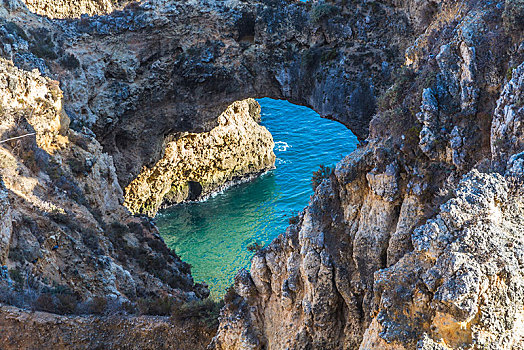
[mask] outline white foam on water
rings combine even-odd
[[[281,152],[286,152],[288,148],[289,148],[293,147],[287,143],[283,141],[276,141],[275,144],[275,150]]]
[[[276,164],[278,164],[278,165],[291,163],[291,161],[289,160],[285,160],[280,158],[276,158]]]

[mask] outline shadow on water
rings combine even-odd
[[[193,266],[192,271],[195,280],[208,282],[213,298],[219,298],[231,283],[237,271],[243,267],[247,267],[253,254],[246,249],[253,242],[267,244],[286,229],[289,218],[304,208],[313,192],[311,185],[311,176],[313,171],[318,169],[318,164],[333,165],[344,156],[355,149],[357,141],[355,136],[341,124],[320,118],[315,112],[305,107],[296,106],[284,101],[261,99],[262,111],[262,124],[268,128],[275,139],[276,169],[250,182],[237,185],[203,202],[182,204],[163,211],[155,220],[168,246],[175,250],[182,258]]]

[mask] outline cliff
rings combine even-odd
[[[108,316],[104,317],[96,316],[77,317],[63,316],[41,312],[28,313],[15,307],[1,306],[0,311],[0,339],[3,349],[7,350],[52,348],[57,349],[95,349],[99,348],[124,349],[205,349],[213,333],[201,323],[189,321],[178,327],[174,327],[168,317],[150,316],[135,317],[123,316]]]
[[[366,143],[340,163],[331,177],[320,185],[297,225],[293,225],[253,259],[250,272],[242,271],[237,275],[234,289],[229,293],[214,346],[221,349],[304,348],[325,349],[518,349],[524,346],[522,245],[524,233],[522,191],[522,95],[522,28],[513,21],[522,16],[524,9],[515,3],[435,2],[425,30],[406,49],[406,66],[394,75],[395,82],[380,98],[377,112],[370,124],[370,134]],[[413,22],[424,20],[409,4],[399,7]]]
[[[183,301],[206,296],[205,287],[193,285],[188,268],[166,249],[147,220],[130,217],[123,207],[123,188],[133,188],[127,202],[139,212],[159,207],[167,190],[176,199],[179,192],[175,149],[185,142],[184,135],[199,140],[221,128],[221,115],[235,102],[251,97],[271,96],[311,107],[323,116],[343,122],[363,141],[318,188],[297,222],[253,258],[250,271],[241,270],[226,297],[213,347],[227,349],[342,349],[428,349],[469,348],[520,349],[523,345],[523,158],[524,78],[522,24],[524,7],[521,1],[344,1],[304,3],[272,0],[241,2],[192,2],[148,0],[108,15],[55,21],[35,16],[14,3],[0,11],[2,26],[0,53],[19,68],[4,61],[8,77],[21,75],[32,84],[4,82],[4,105],[20,109],[22,124],[3,118],[6,131],[17,125],[13,135],[36,131],[36,137],[2,149],[7,163],[2,169],[10,204],[2,200],[2,237],[11,237],[7,264],[64,284],[86,296],[112,293],[133,300],[133,292],[160,295],[165,292]],[[58,165],[47,169],[22,158],[31,150],[42,150]],[[96,231],[95,236],[64,222],[64,216]],[[90,207],[75,199],[79,193],[73,183],[84,192]],[[82,242],[92,236],[101,241],[100,247]],[[60,82],[60,86],[32,71],[35,67],[42,74]],[[193,149],[198,153],[207,141],[198,141]],[[61,169],[55,181],[52,169]]]
[[[257,124],[260,119],[260,105],[253,98],[233,103],[218,117],[218,125],[209,132],[197,133],[185,133],[181,136],[175,136],[175,140],[166,143],[164,156],[151,169],[145,168],[125,189],[125,206],[135,213],[143,213],[154,216],[162,204],[176,204],[186,200],[196,200],[201,199],[226,186],[233,181],[257,175],[274,167],[275,160],[274,143],[271,135],[266,128]]]

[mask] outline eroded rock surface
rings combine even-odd
[[[52,0],[48,1],[36,0],[7,0],[10,1],[23,1],[29,10],[35,13],[52,18],[77,18],[83,15],[97,15],[108,14],[119,8],[124,4],[131,2],[127,0]]]
[[[7,26],[16,43],[6,43],[4,55],[11,56],[21,66],[48,72],[61,82],[67,112],[76,131],[86,127],[94,132],[106,151],[113,156],[120,185],[125,188],[145,167],[153,167],[163,156],[166,140],[184,132],[197,133],[210,131],[218,125],[218,118],[233,102],[256,97],[283,98],[295,103],[312,107],[323,116],[335,119],[350,127],[359,137],[365,138],[368,132],[369,121],[375,110],[377,92],[388,86],[392,67],[396,67],[402,59],[400,47],[407,45],[413,32],[404,14],[388,4],[373,5],[365,3],[315,4],[274,0],[267,2],[193,2],[150,0],[106,16],[87,17],[77,20],[52,22],[44,17],[23,33],[11,24]],[[18,14],[8,19],[22,28],[24,24],[20,19],[27,14]],[[30,44],[24,47],[24,34]]]
[[[162,204],[176,204],[186,200],[197,200],[205,197],[234,181],[257,175],[274,167],[275,159],[273,138],[266,128],[258,124],[260,120],[260,105],[253,98],[233,103],[218,119],[218,126],[209,132],[199,133],[186,133],[167,143],[163,158],[150,169],[145,168],[125,189],[125,205],[132,212],[154,216]]]
[[[157,238],[139,239],[156,235],[153,227],[124,213],[122,190],[142,173],[155,180],[149,171],[170,158],[167,146],[184,133],[212,132],[219,124],[219,116],[236,100],[267,96],[305,105],[350,127],[364,141],[353,154],[345,158],[320,186],[296,224],[254,257],[250,272],[241,271],[227,297],[214,347],[226,349],[431,349],[464,348],[522,349],[522,341],[522,181],[524,162],[522,145],[523,13],[522,1],[344,1],[304,3],[272,0],[242,2],[151,0],[108,15],[60,22],[38,17],[12,1],[2,10],[0,53],[36,82],[24,103],[14,98],[11,78],[4,82],[8,104],[20,109],[37,104],[37,115],[21,114],[28,124],[18,131],[36,131],[36,138],[19,155],[9,156],[20,147],[5,148],[7,165],[3,171],[13,219],[8,265],[32,270],[34,275],[69,285],[87,295],[109,292],[128,297],[134,292],[168,293],[186,298],[205,295],[205,288],[193,285],[185,265],[168,253]],[[67,208],[66,216],[98,231],[102,259],[82,240],[90,235],[51,217],[55,208]],[[21,158],[30,149],[43,149],[63,173],[54,184],[53,172]],[[154,205],[167,186],[144,187]],[[84,190],[92,208],[72,199],[80,193],[62,175]],[[65,97],[55,87],[32,69],[59,81]],[[81,273],[75,273],[65,261],[73,261]],[[36,224],[26,219],[38,212]],[[6,128],[16,125],[6,118]],[[116,220],[125,226],[108,224]]]
[[[0,174],[5,185],[2,189],[2,259],[7,268],[18,275],[30,277],[31,290],[43,290],[57,286],[66,287],[84,299],[101,296],[133,301],[141,297],[168,293],[181,300],[206,296],[206,289],[194,285],[188,265],[180,261],[177,255],[166,248],[157,231],[147,220],[131,217],[123,205],[123,192],[118,182],[112,159],[95,139],[69,129],[69,119],[62,108],[62,93],[57,82],[41,76],[38,71],[28,72],[19,69],[9,62],[0,60],[0,104],[2,108],[0,131],[2,140],[17,138],[3,143],[0,149]]]
[[[406,68],[397,74],[394,83],[379,100],[379,109],[370,124],[370,136],[365,144],[339,163],[333,175],[319,186],[309,205],[300,216],[300,221],[253,258],[250,272],[242,271],[236,276],[235,289],[228,294],[219,329],[213,345],[220,349],[471,349],[476,348],[519,349],[524,346],[522,319],[524,221],[522,215],[522,106],[518,103],[524,91],[521,87],[522,38],[511,38],[501,22],[493,19],[506,16],[504,3],[468,3],[435,2],[424,32],[406,50]],[[417,26],[423,22],[419,9],[408,2],[402,8]],[[508,55],[507,49],[515,43],[521,47]]]

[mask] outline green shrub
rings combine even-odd
[[[288,221],[290,225],[295,225],[299,223],[299,216],[297,215],[295,216],[290,217]]]
[[[333,15],[337,12],[337,7],[331,4],[322,3],[320,4],[316,3],[313,7],[311,11],[310,17],[312,22],[317,24],[324,20]]]
[[[333,60],[337,58],[338,54],[337,50],[335,49],[331,49],[323,52],[321,56],[321,62],[325,63]]]
[[[47,166],[46,171],[52,181],[54,182],[60,179],[64,174],[60,164],[53,158],[51,158]]]
[[[136,305],[128,301],[125,302],[124,301],[121,305],[122,310],[126,312],[128,314],[136,314],[138,311]]]
[[[143,298],[139,299],[137,304],[140,314],[146,315],[150,315],[169,316],[173,311],[176,305],[175,301],[172,297],[164,296],[165,297],[153,298]]]
[[[100,247],[100,241],[97,232],[91,229],[84,229],[82,232],[82,240],[85,246],[91,250],[92,251],[97,251]]]
[[[226,294],[225,294],[223,299],[225,303],[229,304],[234,302],[237,299],[238,295],[235,290],[234,286],[230,286],[226,291]]]
[[[198,300],[180,304],[173,308],[172,314],[171,316],[174,320],[181,321],[192,319],[200,322],[206,326],[216,328],[218,325],[218,319],[221,309],[224,305],[224,301],[216,302],[210,299]]]
[[[11,279],[15,282],[15,290],[20,291],[22,291],[25,283],[25,279],[22,272],[18,269],[10,269],[9,271],[9,275]]]
[[[28,150],[30,151],[23,152],[22,155],[21,154],[24,165],[28,168],[33,172],[36,173],[40,170],[33,150]]]
[[[422,129],[421,125],[418,122],[417,125],[412,126],[406,133],[406,136],[409,141],[418,143],[419,139],[420,136],[419,136]]]
[[[52,295],[48,294],[41,294],[33,303],[33,307],[35,310],[49,312],[54,312],[55,310],[54,300]]]
[[[393,85],[383,94],[379,97],[377,103],[380,111],[384,111],[398,107],[406,96],[406,91],[408,91],[410,84],[415,80],[415,73],[409,68],[403,67],[395,72]],[[425,84],[430,84],[436,82],[436,74],[428,73],[423,78]]]
[[[89,304],[89,312],[92,314],[98,315],[102,315],[106,313],[108,303],[106,298],[98,296],[95,296],[91,301]]]
[[[313,172],[312,183],[313,189],[315,189],[321,184],[324,179],[327,179],[332,175],[333,171],[331,168],[323,165],[319,165],[319,170]]]
[[[15,34],[21,38],[27,41],[29,40],[24,30],[14,22],[7,22],[4,26],[8,33]]]
[[[55,286],[57,287],[45,289],[33,302],[31,307],[35,310],[42,311],[64,315],[69,314],[74,314],[80,301],[77,295],[73,293],[65,286]]]
[[[315,48],[311,48],[302,52],[301,57],[301,67],[310,69],[314,67],[318,64],[321,57],[320,52],[321,51]]]
[[[55,304],[56,308],[55,313],[62,314],[74,314],[76,310],[77,305],[79,304],[79,300],[75,295],[69,294],[59,294],[55,296]]]
[[[59,60],[59,61],[61,65],[65,68],[69,70],[73,70],[80,67],[80,63],[78,59],[72,54],[68,54],[64,56]]]
[[[49,59],[53,60],[57,58],[58,57],[54,50],[55,48],[51,41],[42,41],[33,43],[32,44],[30,48],[32,53],[36,56],[43,59]]]

